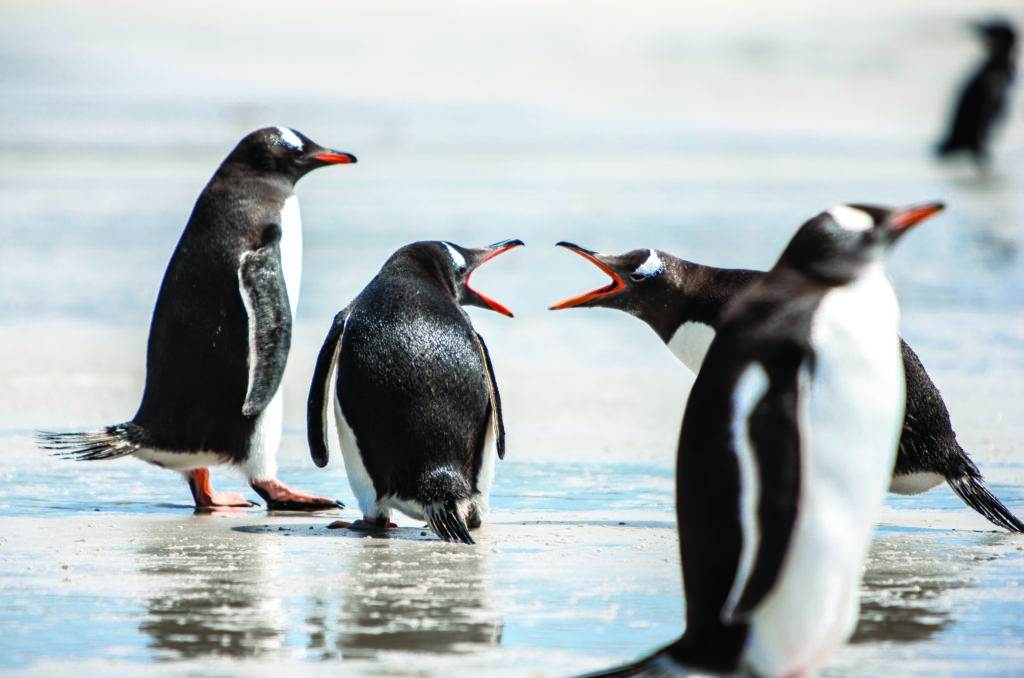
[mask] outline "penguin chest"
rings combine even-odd
[[[291,195],[285,201],[280,212],[280,224],[282,231],[280,245],[282,270],[284,278],[291,311],[294,320],[297,308],[301,281],[302,261],[302,229],[300,211],[297,196]]]
[[[668,344],[670,351],[695,374],[699,372],[710,345],[715,335],[715,331],[708,325],[697,322],[685,322],[675,331]]]
[[[801,478],[797,517],[777,583],[754,615],[744,662],[761,675],[783,675],[798,671],[845,641],[854,628],[858,606],[858,587],[874,523],[892,473],[903,414],[904,386],[897,328],[899,315],[894,293],[879,269],[877,275],[827,293],[812,319],[811,342],[815,352],[814,368],[800,381],[798,413],[801,456]]]

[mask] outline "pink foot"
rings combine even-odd
[[[339,501],[326,497],[316,496],[293,490],[277,479],[252,481],[250,485],[267,503],[267,510],[314,511],[318,510],[344,508],[343,504]]]
[[[213,491],[209,469],[201,468],[189,472],[188,481],[194,500],[196,509],[202,511],[211,511],[234,508],[248,508],[258,506],[238,493],[218,493]]]
[[[397,524],[385,518],[370,518],[364,515],[363,518],[350,523],[342,520],[336,521],[328,525],[328,529],[338,529],[345,528],[360,531],[372,531],[397,528]]]

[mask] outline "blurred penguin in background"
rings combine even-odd
[[[947,135],[936,150],[940,156],[945,157],[961,152],[968,152],[976,163],[983,166],[988,163],[990,137],[995,124],[1002,116],[1007,105],[1016,69],[1016,31],[1010,23],[1002,19],[976,24],[974,27],[982,37],[987,54],[984,61],[962,88]]]

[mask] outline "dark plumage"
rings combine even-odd
[[[241,467],[254,489],[274,508],[313,509],[337,506],[334,500],[293,492],[276,479],[276,448],[280,435],[280,386],[290,347],[292,322],[301,263],[301,225],[293,186],[309,171],[332,164],[356,162],[354,156],[323,148],[298,132],[284,127],[269,127],[247,134],[223,161],[199,197],[165,272],[153,314],[148,343],[145,387],[140,407],[131,421],[86,433],[40,433],[40,445],[70,459],[95,460],[129,455],[187,474],[197,507],[250,506],[240,495],[215,495],[209,483],[208,464],[228,463]]]
[[[946,137],[938,146],[937,152],[944,157],[960,151],[968,153],[979,163],[987,161],[992,130],[1004,113],[1015,76],[1016,64],[1016,31],[1007,21],[993,21],[975,26],[985,42],[986,58],[962,87]]]
[[[478,526],[486,509],[494,457],[504,457],[504,433],[499,392],[487,348],[460,304],[473,304],[511,315],[504,307],[469,287],[468,278],[480,264],[522,242],[504,241],[483,249],[471,249],[437,241],[414,243],[398,250],[353,302],[335,318],[319,356],[312,381],[308,406],[308,432],[311,454],[318,467],[328,463],[326,415],[332,389],[336,398],[335,412],[348,479],[365,517],[355,527],[387,526],[392,508],[429,523],[436,534],[446,541],[474,543],[467,529]],[[336,368],[337,380],[332,384],[331,375]]]
[[[586,307],[606,307],[620,310],[644,320],[689,368],[697,373],[703,360],[707,345],[689,345],[686,352],[677,352],[678,333],[694,332],[694,328],[709,328],[707,342],[719,326],[722,311],[732,299],[766,274],[760,271],[711,267],[680,259],[662,251],[640,249],[617,255],[600,254],[569,243],[559,243],[600,267],[613,277],[613,283],[602,289],[574,297],[558,304],[555,308]],[[987,489],[980,471],[957,441],[948,410],[939,390],[910,346],[901,339],[907,398],[905,418],[899,445],[891,490],[905,495],[926,491],[944,480],[965,503],[996,525],[1013,532],[1024,532],[1024,524]],[[644,274],[636,273],[654,255],[661,264]]]

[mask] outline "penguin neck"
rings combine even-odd
[[[758,271],[718,268],[680,261],[680,266],[676,267],[668,278],[672,288],[670,295],[671,302],[665,307],[659,317],[661,322],[652,325],[671,352],[693,372],[698,372],[719,325],[722,312],[730,300],[746,287],[764,274]]]
[[[279,171],[260,167],[255,167],[247,162],[236,160],[229,156],[221,165],[216,172],[211,182],[240,180],[260,182],[275,186],[276,188],[289,195],[294,193],[294,189],[299,177],[293,177]]]

